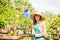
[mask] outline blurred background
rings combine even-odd
[[[31,34],[31,32],[29,28],[31,28],[32,24],[32,20],[31,19],[27,19],[22,16],[22,12],[24,11],[24,6],[25,4],[29,4],[30,6],[29,11],[30,9],[31,14],[32,13],[36,11],[42,12],[40,13],[46,17],[46,20],[44,21],[46,24],[47,34],[47,38],[46,36],[45,40],[58,40],[60,37],[60,0],[0,0],[0,34],[1,32],[6,33],[7,32],[6,30],[10,29],[13,31],[10,32],[9,31],[11,30],[8,31],[9,33],[8,33],[5,35],[12,36],[16,36],[21,35],[21,36],[25,34],[26,35],[27,34]],[[31,40],[31,37],[25,37],[21,40]],[[3,32],[4,29],[6,31]],[[18,33],[19,31],[20,29],[20,33]]]

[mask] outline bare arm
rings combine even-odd
[[[31,29],[32,33],[32,36],[35,36],[34,27],[33,25]]]

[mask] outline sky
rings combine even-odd
[[[60,0],[30,0],[28,1],[32,4],[33,8],[36,8],[34,9],[41,12],[50,11],[48,12],[53,12],[55,14],[60,14]]]

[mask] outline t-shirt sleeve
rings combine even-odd
[[[42,30],[45,36],[46,32],[47,34],[46,29],[46,25],[43,21],[41,24]]]

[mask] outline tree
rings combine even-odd
[[[24,9],[24,6],[25,4],[30,4],[30,11],[32,12],[34,10],[28,0],[25,0],[25,1],[24,0],[14,0],[14,1],[13,0],[0,0],[0,8],[1,10],[0,10],[0,26],[2,28],[4,27],[4,28],[8,28],[9,25],[13,25],[15,24],[21,26],[18,24],[17,23],[21,22],[21,20],[24,21],[24,19],[22,15],[22,13]],[[16,23],[15,22],[18,20],[18,22]],[[12,3],[11,1],[13,1]],[[2,27],[2,26],[4,26]],[[15,5],[14,4],[15,4]],[[14,6],[13,5],[14,5]],[[23,20],[22,20],[23,19]],[[22,24],[21,25],[22,25]]]

